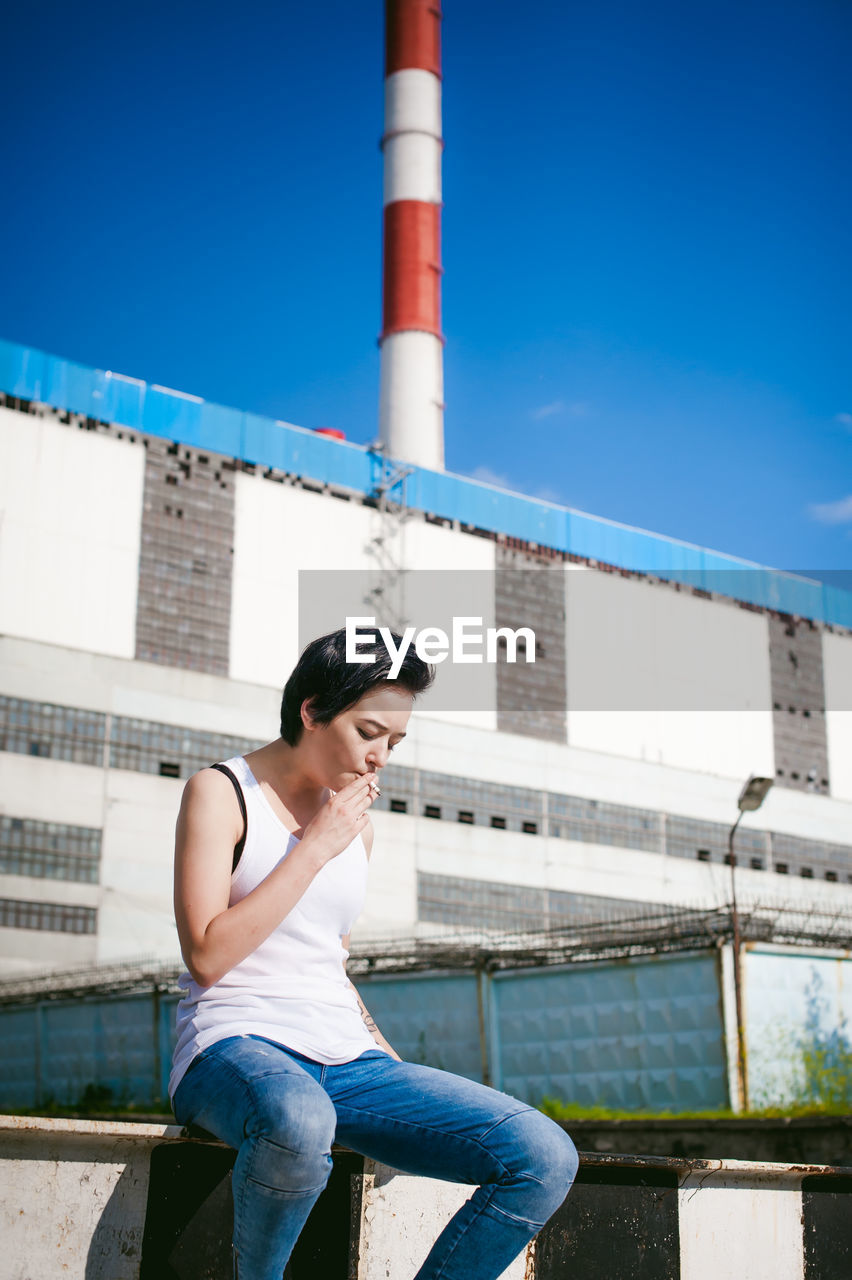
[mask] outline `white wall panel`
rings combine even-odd
[[[145,454],[142,446],[0,408],[0,631],[94,652],[132,657],[135,651],[135,622]]]
[[[823,632],[822,638],[823,668],[830,789],[833,797],[852,802],[852,637]]]
[[[98,962],[107,962],[125,957],[154,955],[164,960],[180,961],[180,952],[173,912],[173,860],[175,824],[184,782],[123,771],[111,771],[107,776],[106,818],[102,849],[98,947]]]
[[[369,866],[367,895],[364,908],[352,931],[353,943],[369,935],[396,935],[410,937],[414,934],[417,920],[417,839],[419,823],[412,817],[377,811],[372,814],[374,840]]]
[[[0,692],[11,696],[220,733],[259,739],[276,736],[280,695],[273,689],[198,672],[94,654],[0,635]]]
[[[104,774],[100,768],[0,751],[0,814],[46,822],[58,822],[101,829],[104,821]]]
[[[235,539],[231,634],[231,677],[281,688],[298,658],[299,570],[372,572],[392,567],[447,573],[447,594],[458,584],[461,570],[477,571],[477,583],[493,616],[494,602],[494,548],[490,542],[425,522],[420,517],[392,520],[363,505],[245,475],[238,475],[235,499]],[[496,672],[486,668],[493,689],[488,712],[434,712],[439,718],[486,728],[496,728]],[[338,585],[330,581],[324,629],[345,625],[346,610],[337,598]],[[418,628],[428,621],[416,616],[418,588],[406,588],[403,577],[398,603]],[[461,585],[459,602],[470,598]],[[359,613],[369,616],[370,608],[362,603]],[[430,708],[428,695],[422,701],[423,710]]]
[[[764,616],[615,575],[591,572],[565,574],[568,711],[568,738],[571,746],[745,780],[750,773],[774,774],[768,630]]]
[[[232,601],[230,677],[282,688],[298,657],[298,570],[364,570],[377,567],[365,550],[371,534],[372,511],[358,503],[346,502],[289,486],[274,484],[262,478],[238,474],[235,495],[235,526]]]

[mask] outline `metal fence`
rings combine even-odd
[[[374,940],[353,950],[348,969],[384,1035],[402,1056],[488,1083],[537,1105],[547,1096],[582,1105],[634,1110],[710,1110],[730,1105],[735,1095],[731,1033],[733,1004],[724,957],[732,936],[729,911],[680,910],[624,915],[545,932],[443,934],[428,938]],[[146,959],[95,969],[81,969],[0,983],[0,1108],[25,1111],[50,1104],[158,1104],[165,1098],[174,1038],[178,967]],[[841,913],[795,911],[764,904],[743,914],[746,1025],[753,1101],[794,1088],[795,1048],[806,1034],[836,1041],[852,1011],[850,997],[852,918]],[[786,1076],[770,1048],[768,1017],[777,1032],[785,1016]]]

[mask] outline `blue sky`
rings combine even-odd
[[[852,120],[852,8],[842,0],[694,0],[588,0],[520,6],[507,0],[444,0],[444,300],[447,467],[599,514],[777,567],[813,571],[852,568],[852,427],[849,131]],[[0,337],[311,427],[334,424],[360,442],[376,436],[381,233],[382,5],[263,3],[50,4],[33,0],[7,17],[2,84],[4,176]]]

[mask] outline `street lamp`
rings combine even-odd
[[[728,840],[728,858],[731,874],[731,904],[732,912],[734,976],[738,1055],[737,1059],[738,1081],[743,1110],[748,1110],[748,1093],[744,1023],[742,1005],[742,994],[739,916],[736,897],[734,839],[735,832],[744,813],[758,810],[773,784],[774,779],[752,775],[744,785],[738,798],[738,816],[730,830]]]

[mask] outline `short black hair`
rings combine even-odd
[[[364,695],[388,680],[392,659],[377,627],[358,629],[358,651],[362,654],[375,654],[375,661],[371,663],[346,662],[346,629],[342,628],[312,641],[304,649],[284,688],[281,705],[280,726],[281,737],[291,746],[296,746],[302,735],[301,705],[310,698],[312,717],[317,724],[325,725],[360,700]],[[434,668],[422,660],[410,644],[393,684],[416,696],[430,687],[434,680]],[[391,631],[394,646],[399,649],[403,638]]]

